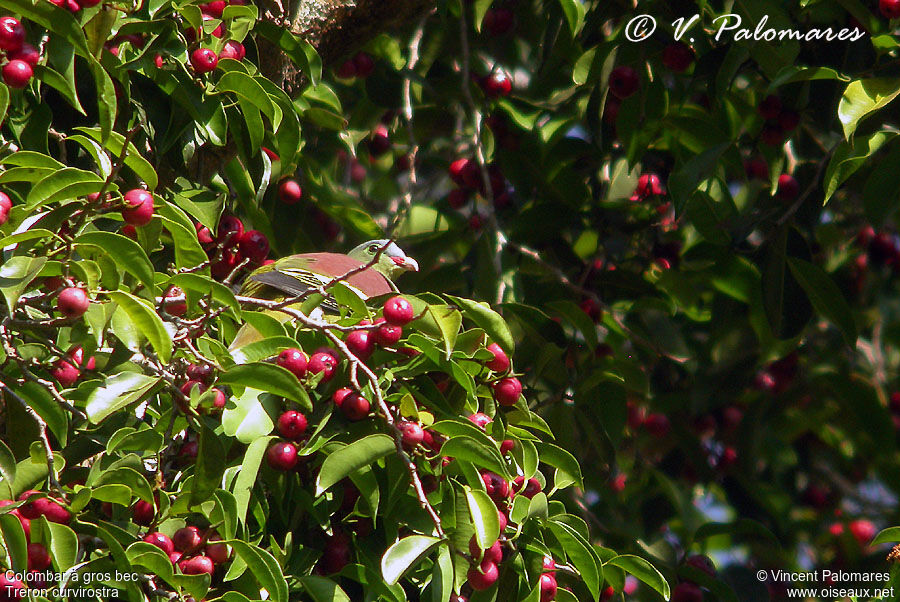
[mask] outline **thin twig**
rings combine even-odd
[[[47,424],[28,402],[16,393],[4,382],[0,379],[0,387],[7,395],[16,400],[36,423],[39,430],[39,436],[41,440],[48,468],[48,475],[51,487],[59,497],[65,500],[65,496],[57,479],[55,473],[53,451],[47,433]]]

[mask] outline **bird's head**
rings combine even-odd
[[[404,272],[409,271],[418,271],[419,267],[417,262],[413,258],[409,257],[396,244],[385,239],[367,241],[351,250],[347,255],[365,264],[370,263],[382,247],[387,246],[381,254],[377,262],[373,267],[387,277],[392,280]]]

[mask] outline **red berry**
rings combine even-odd
[[[493,394],[494,398],[500,405],[507,406],[514,406],[518,400],[522,393],[522,386],[519,380],[514,377],[509,377],[498,380],[493,386]]]
[[[274,444],[267,449],[267,461],[270,466],[276,470],[287,471],[291,470],[296,466],[299,459],[297,455],[297,449],[295,445],[287,442],[282,442]]]
[[[185,375],[189,378],[188,379],[202,382],[206,384],[211,384],[215,375],[215,368],[209,364],[192,364],[187,367]]]
[[[497,565],[489,560],[485,560],[481,562],[480,568],[472,567],[466,575],[470,586],[476,591],[482,591],[487,589],[496,583],[500,574],[497,569]]]
[[[218,63],[218,58],[216,54],[213,50],[206,48],[198,48],[191,53],[190,60],[191,65],[197,73],[207,73],[215,70]]]
[[[212,575],[214,571],[214,564],[212,560],[206,556],[202,555],[198,555],[178,562],[178,565],[182,573],[186,575],[194,575],[207,574]]]
[[[765,120],[777,120],[782,110],[782,104],[779,97],[772,95],[768,95],[758,106],[758,112]]]
[[[324,373],[321,382],[327,382],[333,377],[339,362],[330,353],[318,352],[313,354],[308,363],[308,369],[310,373],[315,374]]]
[[[214,394],[213,408],[218,409],[224,408],[227,402],[227,399],[223,391],[217,388],[213,388],[209,390]]]
[[[372,333],[376,344],[384,347],[395,345],[402,337],[403,332],[402,327],[389,324],[382,318],[380,317],[375,319],[375,324],[381,324]]]
[[[10,60],[10,61],[2,67],[2,77],[5,83],[11,88],[20,89],[25,87],[28,83],[33,75],[33,70],[31,65],[26,61],[19,59]]]
[[[215,564],[222,564],[226,562],[230,559],[231,553],[227,545],[222,543],[214,543],[222,540],[218,535],[213,535],[208,540],[209,543],[205,546],[205,555]]]
[[[299,379],[306,376],[309,364],[309,360],[304,352],[295,348],[290,348],[282,351],[278,356],[276,360],[276,364],[286,369],[295,375]]]
[[[682,42],[675,42],[670,44],[663,50],[662,59],[663,64],[669,69],[677,73],[681,73],[688,69],[688,68],[694,60],[694,52],[688,45]]]
[[[900,17],[900,0],[879,0],[879,8],[881,13],[885,18],[892,19]]]
[[[339,408],[342,404],[344,399],[349,395],[353,393],[352,389],[346,388],[339,388],[332,396],[332,400]]]
[[[491,423],[493,421],[491,417],[483,413],[479,412],[468,416],[468,420],[483,430],[485,430],[487,424]]]
[[[278,192],[279,199],[284,203],[288,205],[292,205],[298,203],[302,197],[302,190],[299,184],[296,180],[288,178],[283,180],[279,185]]]
[[[266,236],[257,230],[247,230],[238,238],[238,247],[241,254],[255,263],[260,263],[265,259],[269,252],[270,248],[269,242]]]
[[[523,476],[517,476],[513,483],[513,490],[519,494],[529,499],[530,499],[542,491],[542,488],[539,481],[535,477],[529,478],[527,482],[525,481]]]
[[[22,60],[24,61],[33,67],[37,65],[41,57],[39,49],[27,43],[24,43],[21,48],[15,51],[11,51],[7,53],[8,60]]]
[[[501,347],[496,343],[492,343],[487,346],[487,350],[493,354],[493,358],[486,363],[486,367],[495,372],[503,373],[508,371],[510,367],[510,361],[508,357]]]
[[[482,23],[482,29],[489,34],[496,37],[501,36],[511,31],[514,25],[514,15],[512,11],[506,8],[491,8],[486,11]]]
[[[616,97],[620,99],[624,99],[633,95],[638,89],[640,85],[640,81],[636,71],[632,68],[627,66],[619,66],[612,71],[609,77],[609,91]]]
[[[665,415],[658,413],[651,413],[646,418],[643,424],[645,429],[652,435],[659,438],[665,437],[670,432],[670,423],[668,419]]]
[[[202,537],[197,527],[193,526],[186,526],[175,531],[172,538],[174,548],[179,551],[186,554],[191,553],[197,549],[202,544]]]
[[[716,569],[712,561],[707,555],[700,554],[689,556],[684,563],[705,573],[711,577],[715,578],[717,573]]]
[[[360,359],[364,361],[370,357],[375,347],[375,339],[371,331],[362,329],[350,332],[346,337],[345,342],[349,350]]]
[[[23,46],[25,39],[25,32],[24,28],[18,19],[10,16],[0,17],[0,49],[8,52],[18,50]]]
[[[550,602],[555,599],[558,587],[556,579],[554,575],[550,573],[544,573],[539,577],[540,591],[540,602]]]
[[[498,516],[499,530],[501,534],[506,528],[508,524],[508,519],[506,514],[498,508],[497,513],[498,511]]]
[[[246,49],[242,44],[234,40],[228,40],[224,45],[218,56],[219,60],[224,59],[231,59],[240,61],[246,56]]]
[[[58,360],[50,371],[51,375],[65,388],[73,386],[80,376],[80,371],[75,366],[68,362],[63,360]]]
[[[8,195],[0,191],[0,212],[4,212],[7,213],[11,210],[12,206],[12,201]]]
[[[147,535],[143,538],[143,541],[159,548],[167,554],[171,554],[174,550],[174,544],[171,538],[160,532],[154,532]]]
[[[368,54],[364,52],[359,52],[352,58],[355,70],[355,75],[361,78],[366,78],[373,73],[375,65],[374,59]]]
[[[76,318],[82,316],[87,310],[89,306],[89,300],[85,290],[77,287],[69,287],[60,292],[56,302],[58,311],[66,318]]]
[[[356,67],[352,59],[348,59],[337,69],[336,74],[339,77],[343,79],[350,79],[356,77],[357,73],[356,71]]]
[[[873,523],[868,520],[855,520],[849,523],[849,530],[860,546],[867,546],[877,533],[877,529]]]
[[[138,500],[132,507],[132,518],[136,524],[145,526],[151,524],[155,516],[154,505],[144,500]]]
[[[404,326],[414,319],[414,311],[412,305],[404,298],[400,296],[396,296],[389,299],[384,303],[383,314],[386,321],[391,324],[397,326]]]
[[[606,601],[611,599],[615,594],[615,589],[611,586],[607,586],[601,593],[601,601]]]
[[[792,201],[798,198],[800,191],[800,187],[798,182],[793,176],[786,174],[779,175],[776,192],[776,197],[781,200]]]
[[[692,583],[685,582],[680,584],[673,589],[670,598],[670,602],[703,602],[703,596],[702,592],[698,586]]]
[[[4,602],[12,602],[20,600],[24,600],[28,597],[26,591],[26,586],[24,582],[14,577],[13,573],[6,571],[0,573],[0,599]]]
[[[480,80],[480,85],[486,96],[490,98],[496,98],[508,96],[511,92],[512,87],[512,83],[508,75],[502,71],[496,71]]]
[[[425,435],[424,431],[419,423],[410,421],[399,421],[397,424],[397,428],[401,431],[403,444],[407,449],[412,449],[423,443]]]
[[[645,199],[654,196],[658,196],[664,194],[659,175],[652,173],[642,174],[639,178],[635,193],[640,199]]]
[[[382,124],[378,124],[373,132],[368,144],[370,154],[375,157],[379,157],[391,149],[391,143],[388,130],[386,126]]]
[[[170,562],[174,565],[178,563],[182,557],[183,553],[176,550],[168,555],[169,557]]]
[[[301,413],[294,410],[290,410],[281,414],[277,422],[277,427],[280,435],[288,439],[296,439],[304,433],[307,427],[307,418]]]
[[[28,570],[33,571],[42,571],[50,567],[52,563],[52,561],[48,551],[45,546],[39,543],[27,543]]]
[[[545,572],[555,572],[556,568],[555,562],[552,556],[545,555],[542,560],[542,570]]]
[[[187,311],[187,305],[184,291],[179,287],[173,286],[168,288],[164,294],[163,301],[163,305],[167,313],[176,317],[182,317]]]
[[[152,220],[154,213],[154,202],[153,195],[148,191],[141,189],[132,189],[125,193],[124,199],[130,207],[122,211],[122,216],[126,223],[136,226],[143,226],[147,224]]]
[[[214,0],[210,2],[200,5],[201,10],[205,13],[217,19],[220,19],[227,4],[225,0]]]
[[[515,448],[515,441],[511,439],[506,439],[501,442],[500,447],[501,453],[505,454],[509,452]]]
[[[340,407],[345,416],[352,421],[357,421],[368,417],[370,409],[370,404],[367,399],[355,393],[352,393],[343,398]]]
[[[230,215],[222,216],[218,225],[216,242],[226,247],[233,247],[237,245],[244,230],[243,222],[237,217]]]
[[[182,385],[181,384],[180,390],[185,396],[190,397],[191,391],[196,387],[199,393],[203,393],[209,388],[204,382],[192,380],[189,380]]]
[[[500,502],[506,500],[509,494],[509,485],[507,481],[500,476],[490,471],[484,471],[480,474],[485,485],[485,489],[489,497],[496,502]]]

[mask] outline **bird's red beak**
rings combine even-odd
[[[409,257],[391,257],[392,261],[398,266],[408,271],[413,271],[417,272],[419,269],[418,263],[413,259]]]

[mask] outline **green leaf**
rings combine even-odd
[[[75,246],[88,245],[95,247],[100,253],[109,257],[118,265],[134,276],[153,294],[158,293],[154,280],[154,272],[153,267],[144,249],[135,241],[118,233],[99,231],[83,233],[74,240]]]
[[[226,449],[219,437],[204,423],[201,428],[199,435],[199,447],[193,475],[194,477],[191,482],[190,503],[193,506],[209,499],[220,484],[226,465]]]
[[[16,465],[15,457],[7,445],[2,441],[0,441],[0,477],[3,489],[0,489],[0,496],[5,496],[1,499],[14,499],[12,485],[15,481]]]
[[[106,294],[125,311],[131,321],[148,340],[163,362],[167,363],[171,360],[173,342],[170,334],[155,309],[143,300],[133,295],[119,291],[112,291]]]
[[[281,27],[270,21],[261,20],[256,23],[255,30],[279,46],[291,59],[297,65],[308,75],[313,86],[317,86],[321,78],[322,68],[322,61],[314,47],[302,37],[291,33],[287,28]]]
[[[374,434],[355,441],[333,452],[327,456],[321,467],[316,484],[316,496],[317,496],[348,475],[365,466],[369,466],[382,457],[396,450],[395,443],[390,436],[383,434]]]
[[[500,535],[497,508],[486,492],[465,487],[466,497],[469,511],[475,531],[476,540],[482,550],[488,549],[495,543]]]
[[[351,602],[350,598],[342,589],[339,585],[330,579],[312,575],[300,577],[300,582],[303,588],[315,602]]]
[[[41,270],[47,261],[47,257],[35,257],[17,256],[9,259],[0,266],[0,290],[6,300],[9,313],[13,312],[18,300]]]
[[[573,483],[579,487],[584,487],[580,465],[574,456],[569,452],[562,448],[550,443],[535,441],[534,444],[539,454],[540,461],[558,469],[557,480],[560,480],[560,472],[571,485]],[[563,485],[557,484],[557,487],[563,487]]]
[[[6,556],[4,564],[10,567],[13,571],[25,573],[28,564],[27,543],[25,532],[18,518],[10,513],[0,514],[0,535],[2,535],[3,545],[6,551]]]
[[[846,343],[854,349],[857,336],[857,330],[851,309],[837,285],[823,270],[814,264],[795,257],[789,257],[787,261],[792,273],[806,293],[816,310],[836,325],[843,335]]]
[[[468,436],[463,435],[453,437],[444,443],[441,449],[441,455],[470,462],[480,467],[486,468],[506,478],[509,477],[508,469],[498,449],[494,446],[485,445]]]
[[[237,516],[241,523],[245,522],[253,487],[257,477],[259,468],[272,438],[268,437],[260,437],[251,442],[246,451],[240,469],[233,485],[232,492],[237,503]]]
[[[50,68],[44,65],[38,64],[33,69],[35,77],[46,84],[57,90],[69,103],[73,107],[82,115],[87,115],[78,98],[76,91],[62,75]]]
[[[13,234],[3,238],[0,238],[0,249],[10,246],[16,245],[21,242],[38,239],[49,238],[54,238],[58,240],[63,240],[58,235],[48,230],[37,228]]]
[[[287,370],[277,365],[261,362],[235,365],[220,376],[219,383],[250,387],[289,399],[300,403],[304,411],[311,412],[312,408],[308,397],[296,376]]]
[[[220,283],[213,280],[209,277],[193,273],[182,273],[174,276],[167,281],[165,287],[173,286],[177,286],[185,290],[192,290],[211,297],[214,301],[230,308],[239,313],[240,311],[240,305],[237,301],[233,292],[230,288]]]
[[[236,437],[241,443],[249,443],[272,432],[277,417],[280,409],[280,400],[273,396],[254,388],[248,388],[232,403],[227,403],[223,413],[222,420],[223,430],[226,435]]]
[[[600,593],[600,585],[602,581],[602,572],[589,543],[570,525],[552,519],[548,524],[553,534],[562,545],[568,558],[580,574],[586,586],[591,593],[594,599],[598,598]]]
[[[874,546],[885,543],[891,543],[900,542],[900,527],[890,527],[879,532],[873,540],[869,544],[869,546]]]
[[[50,532],[50,538],[48,548],[52,558],[55,562],[56,571],[63,572],[69,569],[75,565],[78,553],[78,537],[72,529],[65,525],[52,522],[47,522],[47,527]]]
[[[823,205],[827,203],[838,188],[855,172],[861,167],[886,143],[898,135],[894,132],[877,132],[865,138],[854,138],[852,145],[847,141],[843,141],[834,152],[829,163],[825,173],[825,180],[826,187]]]
[[[104,180],[94,173],[72,167],[67,167],[54,172],[40,180],[30,191],[25,201],[26,209],[32,211],[40,206],[58,201],[76,198],[100,191],[104,184]]]
[[[21,150],[0,159],[0,164],[27,167],[35,167],[48,168],[54,170],[58,170],[64,168],[64,164],[49,156],[42,153],[28,150]]]
[[[570,32],[574,38],[580,30],[583,24],[586,12],[585,4],[579,0],[558,0],[565,16]]]
[[[129,488],[132,494],[149,503],[154,503],[153,492],[149,483],[145,477],[139,472],[133,468],[128,466],[119,466],[119,467],[101,472],[93,484],[99,486],[112,484],[119,485],[123,485]]]
[[[433,548],[443,540],[434,536],[412,535],[399,540],[389,547],[381,559],[381,571],[386,583],[390,585],[396,584],[404,573],[416,564]]]
[[[277,129],[280,124],[282,113],[280,107],[273,103],[271,99],[262,86],[251,76],[238,71],[231,71],[226,73],[216,82],[215,87],[218,92],[232,92],[255,107],[269,118],[273,129]]]
[[[447,295],[451,300],[462,308],[464,316],[472,321],[485,331],[492,340],[498,343],[506,353],[512,355],[515,350],[515,342],[507,324],[501,315],[492,309],[486,304],[463,298]]]
[[[273,602],[288,602],[288,587],[287,582],[278,563],[271,553],[256,546],[240,540],[223,540],[226,544],[231,545],[241,560],[245,562],[261,587],[265,589]]]
[[[632,555],[619,555],[607,562],[618,567],[633,575],[641,581],[655,590],[665,599],[668,600],[670,596],[670,589],[668,583],[659,571],[648,562],[642,558]]]
[[[873,78],[853,81],[846,88],[839,103],[838,110],[838,117],[842,124],[845,138],[849,139],[856,130],[859,122],[871,113],[882,108],[891,102],[900,92],[900,78]]]
[[[61,445],[65,446],[68,441],[68,414],[52,395],[42,386],[35,382],[27,382],[17,388],[19,396],[25,399],[28,403],[46,423],[51,432],[56,436]]]
[[[124,164],[141,180],[146,184],[148,190],[153,191],[158,187],[158,177],[155,170],[150,162],[144,158],[133,142],[129,142]],[[121,155],[126,137],[117,132],[112,131],[104,142],[100,128],[79,127],[75,129],[84,133],[103,145],[117,161]]]
[[[433,567],[432,578],[430,586],[432,591],[431,602],[443,602],[450,599],[453,588],[454,581],[453,566],[449,546],[442,544],[439,548],[438,555]]]
[[[775,92],[781,85],[802,81],[825,80],[831,80],[850,81],[851,78],[827,67],[804,67],[794,65],[783,68],[770,83],[768,87],[768,92]]]
[[[862,193],[866,215],[873,223],[877,227],[882,224],[895,213],[900,205],[900,179],[896,176],[900,168],[900,145],[895,142],[887,154],[875,163],[864,186]]]
[[[455,344],[456,339],[462,320],[462,316],[459,311],[449,306],[441,306],[428,304],[426,316],[429,317],[438,328],[444,345],[445,357],[449,359]]]

